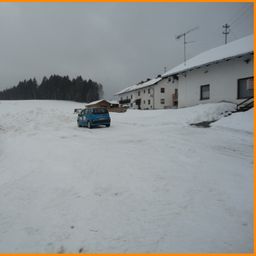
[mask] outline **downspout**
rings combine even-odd
[[[153,85],[153,109],[155,109],[155,87]]]

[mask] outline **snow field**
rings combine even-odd
[[[112,123],[110,128],[98,128],[90,130],[86,128],[77,128],[73,109],[83,106],[79,103],[60,101],[0,101],[0,253],[23,252],[54,252],[90,253],[95,252],[166,252],[170,253],[205,252],[252,252],[253,240],[253,136],[252,132],[253,112],[238,113],[222,118],[227,113],[235,109],[232,104],[225,103],[201,105],[194,107],[175,110],[166,110],[144,111],[129,110],[125,113],[111,113]],[[191,128],[190,123],[220,119],[209,128]]]

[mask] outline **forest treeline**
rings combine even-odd
[[[22,81],[18,83],[18,85],[13,87],[9,89],[6,89],[0,92],[0,100],[18,100],[41,99],[62,100],[66,100],[82,102],[89,102],[94,101],[100,99],[103,95],[103,88],[101,84],[90,80],[85,80],[80,76],[71,80],[66,76],[53,75],[48,78],[44,77],[40,85],[38,83],[36,79],[31,79]]]

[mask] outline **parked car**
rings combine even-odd
[[[78,114],[77,123],[78,127],[87,127],[90,129],[97,126],[104,125],[107,127],[109,127],[111,122],[110,116],[108,110],[105,108],[86,108],[88,109],[84,109]]]

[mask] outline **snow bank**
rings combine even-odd
[[[187,117],[187,123],[191,124],[192,123],[197,123],[205,121],[214,121],[218,120],[224,116],[226,116],[232,112],[236,110],[236,105],[231,103],[226,103],[222,102],[224,103],[216,103],[202,104],[192,107],[187,108],[182,110],[186,113]]]
[[[230,116],[221,119],[215,123],[212,124],[213,127],[221,127],[238,130],[249,132],[253,133],[254,110],[252,109],[248,110],[250,111],[235,113]]]
[[[144,111],[136,110],[128,110],[125,115],[129,119],[134,121],[137,125],[142,126],[164,126],[168,125],[175,126],[189,126],[190,124],[197,123],[205,121],[215,121],[229,114],[236,109],[236,105],[231,103],[226,103],[216,103],[202,104],[192,107],[177,109],[152,110],[142,110]]]

